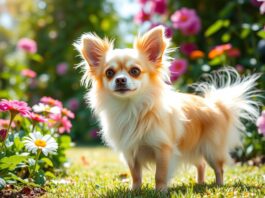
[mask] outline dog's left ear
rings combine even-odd
[[[162,26],[158,26],[145,33],[142,37],[138,37],[135,42],[134,44],[134,48],[138,49],[137,50],[145,55],[147,59],[153,63],[158,64],[160,64],[162,60],[163,55],[168,44],[168,40],[165,38],[164,27]]]

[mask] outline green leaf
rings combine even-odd
[[[246,150],[246,154],[247,156],[251,155],[252,151],[253,153],[254,148],[252,144],[248,146]]]
[[[41,158],[41,162],[42,161],[48,166],[53,167],[53,163],[49,158],[43,157],[45,158]]]
[[[249,27],[244,27],[246,28],[243,28],[242,32],[240,34],[240,38],[245,39],[249,34],[251,32]]]
[[[70,147],[71,141],[71,137],[68,135],[63,135],[61,136],[60,136],[58,140],[59,140],[59,147],[63,149],[71,148]]]
[[[208,28],[205,33],[205,36],[208,37],[220,30],[223,26],[224,25],[224,21],[222,20],[217,20],[216,22],[209,27]]]
[[[36,184],[43,185],[44,185],[46,180],[45,175],[43,171],[38,171],[40,172],[37,172],[34,178]]]
[[[0,190],[2,190],[6,185],[6,183],[4,179],[0,178]]]
[[[23,162],[29,157],[27,156],[11,156],[9,157],[5,157],[0,160],[0,169],[7,169],[11,171],[15,169],[19,163]]]
[[[265,39],[265,31],[263,30],[262,30],[258,32],[257,35],[262,38]]]
[[[37,62],[43,62],[43,59],[41,55],[37,54],[33,54],[32,56],[31,54],[31,59]]]
[[[45,174],[46,177],[52,178],[56,178],[56,177],[52,172],[48,171],[46,171]]]
[[[8,179],[12,179],[20,182],[24,184],[28,184],[28,182],[27,181],[22,179],[14,174],[10,172],[10,173],[7,174],[11,177]]]
[[[16,136],[14,139],[14,144],[16,152],[17,151],[21,151],[24,146],[23,142],[21,141],[19,136]]]
[[[223,34],[221,38],[224,43],[227,42],[229,42],[231,38],[231,35],[228,33],[224,33],[226,34]]]
[[[209,65],[214,66],[218,65],[222,63],[222,59],[219,57],[217,57],[215,58],[209,62]]]

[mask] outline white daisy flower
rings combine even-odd
[[[50,113],[56,114],[60,114],[61,113],[61,109],[59,107],[55,106],[50,108]]]
[[[34,105],[32,108],[34,112],[39,113],[46,112],[55,114],[59,114],[61,113],[61,109],[58,107],[57,106],[51,107],[49,105],[41,103]]]
[[[50,108],[50,106],[42,103],[41,103],[34,105],[32,108],[34,112],[38,113],[45,112],[49,112]]]
[[[41,150],[46,157],[49,153],[54,154],[55,154],[58,148],[58,145],[54,138],[52,136],[48,135],[43,136],[40,132],[29,133],[29,137],[26,137],[24,141],[23,141],[25,144],[25,146],[28,151],[36,154],[38,150]]]

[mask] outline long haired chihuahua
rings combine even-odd
[[[142,168],[151,162],[156,165],[155,178],[156,190],[166,190],[169,181],[172,176],[177,165],[183,162],[195,165],[197,169],[197,183],[204,183],[205,161],[214,170],[217,184],[223,184],[223,166],[229,159],[229,152],[240,143],[240,131],[245,130],[241,119],[253,121],[258,117],[258,103],[251,99],[259,94],[255,89],[256,81],[260,76],[256,74],[242,78],[234,69],[226,68],[211,74],[206,82],[196,84],[196,89],[202,94],[196,95],[176,92],[169,83],[168,67],[169,63],[168,50],[169,41],[164,35],[164,28],[160,26],[152,29],[143,35],[136,38],[132,49],[113,49],[113,43],[107,39],[102,39],[95,35],[90,33],[82,35],[80,41],[76,42],[75,46],[82,56],[84,61],[80,64],[84,73],[82,81],[85,85],[92,85],[86,97],[91,107],[99,118],[102,129],[102,137],[106,143],[122,154],[130,170],[132,178],[132,189],[139,189],[142,184]]]

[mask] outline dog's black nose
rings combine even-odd
[[[121,85],[119,86],[126,85],[127,79],[123,77],[115,79],[116,86],[117,85]]]

